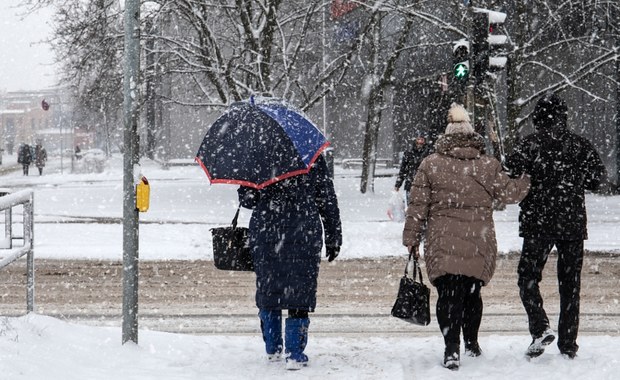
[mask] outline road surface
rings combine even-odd
[[[139,324],[141,329],[198,334],[253,334],[259,331],[254,296],[254,273],[218,271],[210,261],[142,261],[140,265],[139,300]],[[321,266],[317,311],[311,315],[313,333],[347,335],[438,334],[435,318],[427,327],[413,326],[389,316],[405,262],[405,257],[392,257],[383,259],[324,261]],[[122,267],[121,262],[81,260],[35,260],[36,273],[35,298],[35,312],[83,324],[105,326],[120,326],[122,318]],[[617,256],[589,253],[586,257],[582,276],[581,317],[580,330],[582,334],[597,334],[620,335],[620,262]],[[527,334],[526,318],[518,296],[516,281],[517,254],[499,259],[496,273],[490,285],[483,288],[484,314],[481,329],[482,334]],[[0,315],[15,316],[24,314],[26,308],[25,261],[21,260],[0,271]],[[541,287],[551,322],[556,326],[559,301],[555,276],[555,256],[550,256]],[[431,310],[434,315],[436,292],[431,285]]]

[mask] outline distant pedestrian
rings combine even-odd
[[[47,153],[45,149],[41,144],[37,144],[35,148],[35,164],[39,171],[39,174],[42,175],[43,169],[45,166],[47,159]]]
[[[404,182],[405,198],[406,203],[408,203],[410,194],[411,184],[420,164],[425,157],[432,153],[432,146],[428,144],[425,137],[420,135],[421,136],[416,137],[415,142],[412,146],[403,153],[403,157],[401,161],[400,169],[397,177],[394,190],[399,191]]]
[[[283,346],[282,323],[282,309],[288,309],[288,317],[285,321],[284,344],[287,369],[295,370],[307,365],[308,359],[304,352],[308,340],[309,312],[315,311],[318,275],[324,232],[327,258],[331,262],[338,256],[342,240],[341,223],[336,195],[325,159],[320,154],[308,174],[294,176],[258,190],[242,186],[237,190],[242,207],[253,209],[249,227],[249,238],[256,276],[256,300],[268,361],[281,360]]]
[[[23,175],[28,176],[29,174],[29,167],[32,161],[32,154],[30,146],[27,144],[20,144],[19,148],[18,149],[18,163],[22,164],[23,171]]]
[[[531,358],[541,355],[546,347],[554,341],[555,336],[543,306],[543,301],[539,288],[543,270],[550,252],[555,245],[558,252],[557,272],[560,297],[560,314],[558,328],[558,348],[566,358],[573,359],[578,351],[577,339],[579,320],[581,273],[583,262],[583,241],[588,238],[584,190],[596,190],[606,176],[606,170],[598,154],[589,141],[569,131],[567,125],[567,105],[558,95],[550,94],[540,99],[536,105],[532,116],[536,132],[524,138],[507,159],[506,165],[513,175],[530,174],[532,183],[531,191],[520,205],[519,234],[524,239],[518,270],[518,284],[522,301],[528,316],[530,334],[533,339],[525,354]]]
[[[493,276],[496,264],[497,246],[493,218],[493,202],[516,203],[526,196],[529,186],[529,179],[526,175],[518,179],[512,179],[503,171],[500,162],[492,156],[484,154],[485,142],[482,136],[474,132],[467,112],[462,106],[454,104],[449,111],[447,128],[435,145],[435,153],[424,159],[419,167],[411,188],[411,199],[407,210],[402,242],[417,258],[419,246],[424,237],[424,257],[430,282],[437,288],[436,316],[445,344],[443,365],[450,370],[458,370],[460,363],[460,337],[462,332],[466,354],[473,357],[481,356],[482,351],[478,342],[478,335],[483,309],[481,287],[487,285]]]

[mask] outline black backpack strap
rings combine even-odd
[[[235,229],[237,225],[239,214],[241,206],[240,204],[239,206],[232,221],[232,228]]]

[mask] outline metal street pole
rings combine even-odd
[[[620,193],[620,84],[616,84],[616,113],[615,117],[616,135],[616,184],[615,193]],[[616,62],[616,79],[620,81],[620,57],[617,55],[620,54],[620,48],[618,44],[620,42],[620,38],[616,37],[616,55],[617,53]]]
[[[138,234],[138,212],[136,205],[134,166],[138,161],[138,143],[137,132],[138,110],[140,50],[140,0],[125,0],[124,29],[125,33],[124,42],[124,81],[123,85],[124,103],[124,146],[123,177],[123,303],[122,344],[130,341],[138,343]]]
[[[464,106],[470,114],[475,116],[475,83],[477,74],[475,68],[476,67],[475,44],[473,37],[474,24],[473,19],[473,1],[468,1],[470,2],[464,3],[466,6],[466,27],[470,45],[469,52],[469,76],[466,89],[465,100]]]
[[[327,58],[326,53],[326,45],[327,41],[326,36],[326,20],[327,6],[322,9],[322,55],[322,69],[323,75],[325,74]],[[330,140],[330,137],[328,133],[328,120],[327,107],[326,100],[327,96],[324,92],[322,102],[323,132],[326,138],[326,139]],[[328,165],[330,176],[334,179],[334,156],[333,147],[328,147],[325,151],[325,157]],[[323,86],[324,90],[327,85],[324,82]]]
[[[59,100],[60,110],[60,126],[59,124],[60,132],[60,173],[63,174],[63,158],[64,152],[63,135],[62,124],[64,121],[62,106],[62,104]]]

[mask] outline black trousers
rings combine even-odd
[[[549,326],[549,321],[543,306],[543,301],[538,284],[542,279],[542,273],[550,252],[555,245],[558,251],[557,274],[560,297],[560,313],[558,327],[558,346],[561,352],[571,351],[576,352],[578,348],[576,341],[578,333],[579,321],[581,272],[583,264],[583,240],[568,241],[539,239],[524,239],[521,257],[518,268],[518,284],[520,291],[520,296],[528,317],[530,334],[534,337],[540,336]]]
[[[478,333],[481,322],[483,309],[483,304],[480,292],[482,284],[481,280],[469,276],[448,274],[440,277],[435,280],[433,285],[437,288],[438,294],[438,298],[436,306],[436,313],[439,326],[444,338],[446,346],[460,345],[460,334],[462,329],[463,334],[463,338],[466,348],[471,343],[477,342],[478,338]]]

